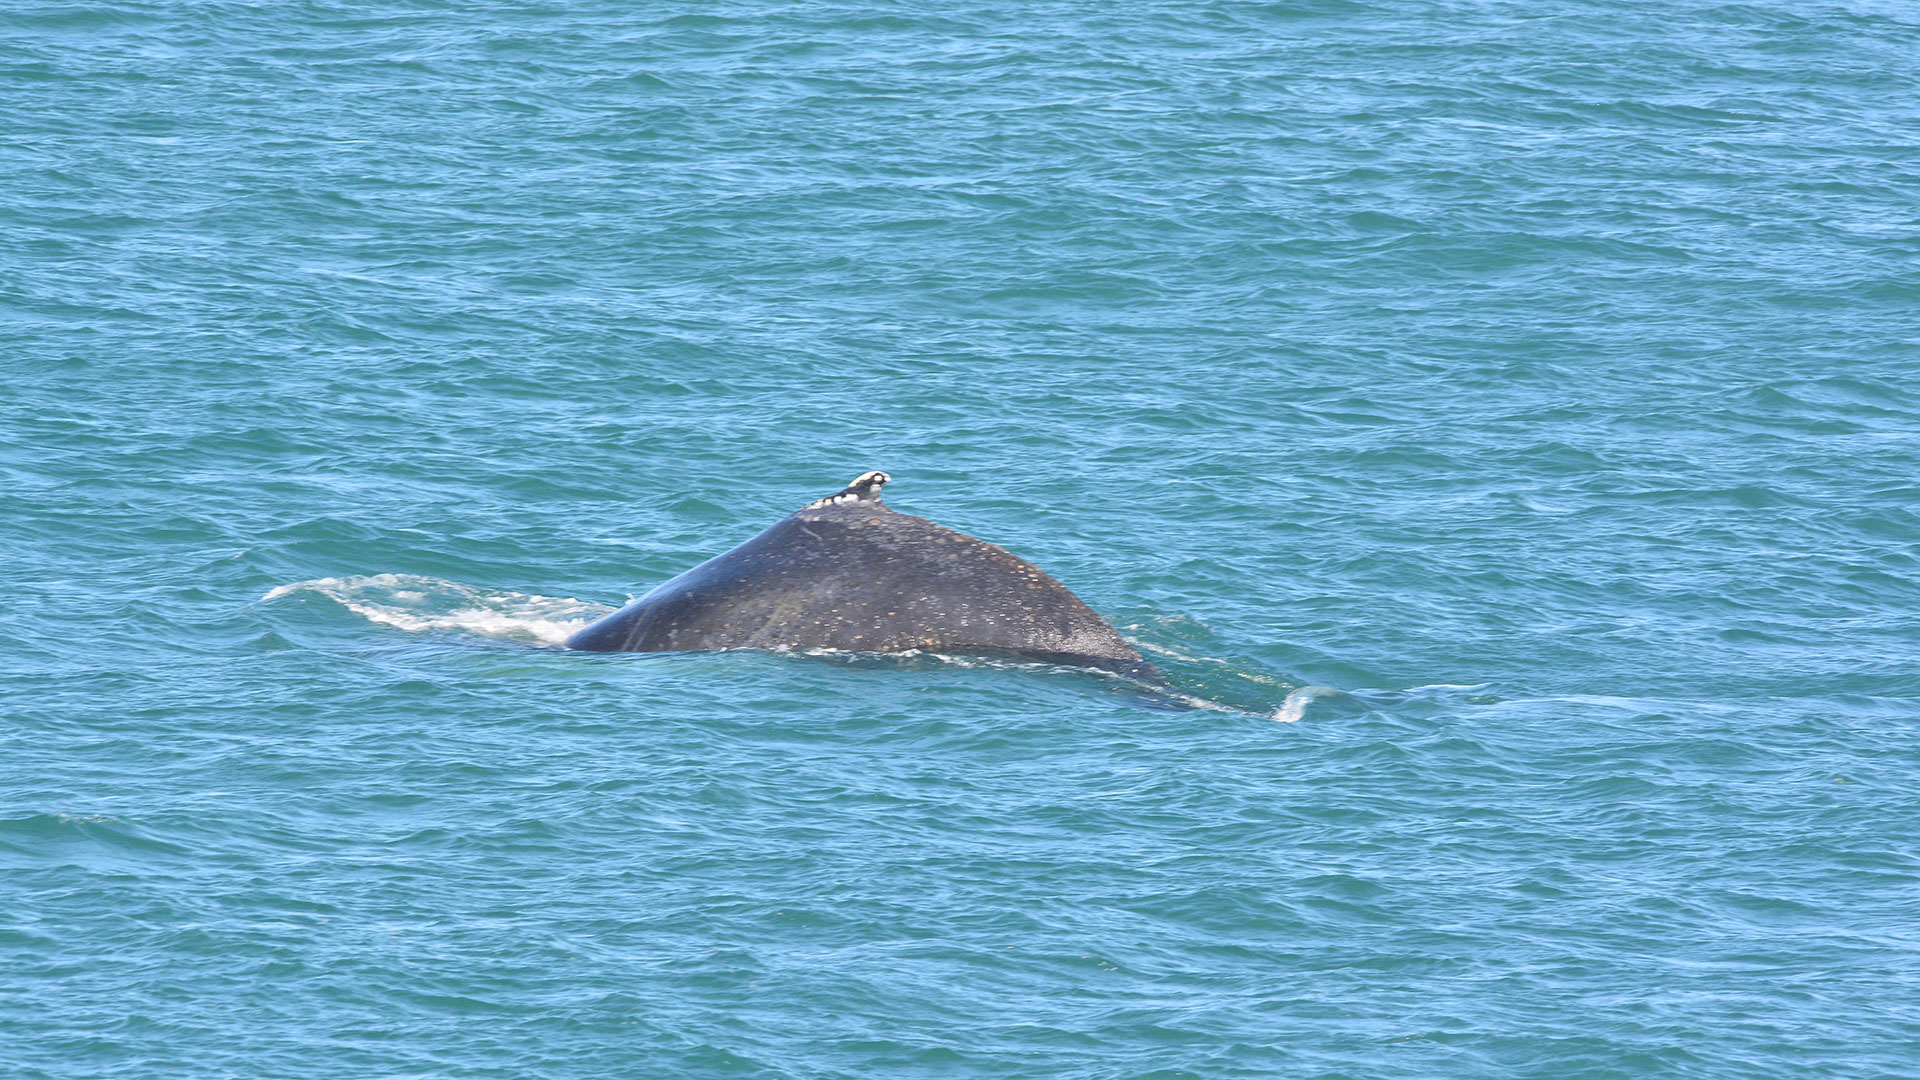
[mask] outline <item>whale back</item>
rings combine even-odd
[[[922,650],[947,653],[1006,654],[1156,677],[1158,673],[1084,602],[1039,568],[995,545],[887,507],[872,495],[841,493],[793,513],[738,547],[686,571],[567,640],[568,648],[601,651],[700,651],[734,649],[824,649],[883,652]]]

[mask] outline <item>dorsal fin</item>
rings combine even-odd
[[[839,492],[809,504],[802,509],[815,509],[831,505],[863,501],[881,503],[880,493],[883,486],[892,480],[886,472],[868,470]]]

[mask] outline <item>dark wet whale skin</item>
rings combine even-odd
[[[886,507],[878,497],[886,474],[868,473],[844,490],[790,515],[750,540],[675,577],[629,605],[579,631],[565,643],[568,648],[597,651],[701,651],[735,649],[825,649],[879,652],[915,650],[964,654],[1000,654],[1098,668],[1158,681],[1160,674],[1080,599],[1044,572],[1000,547]]]

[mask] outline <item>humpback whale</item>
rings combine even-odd
[[[842,490],[799,509],[744,543],[665,582],[625,607],[585,627],[564,642],[568,649],[600,651],[673,651],[826,649],[885,653],[919,650],[942,653],[1007,655],[1047,662],[1091,667],[1158,682],[1162,675],[1084,602],[1036,566],[992,544],[887,507],[880,496],[889,474],[869,470]]]

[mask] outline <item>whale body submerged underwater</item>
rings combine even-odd
[[[807,505],[731,551],[696,566],[568,638],[564,646],[576,650],[633,652],[820,649],[885,653],[918,650],[940,653],[1007,655],[1038,661],[1090,667],[1159,683],[1163,676],[1083,601],[1040,569],[992,544],[884,506],[879,491],[891,478],[881,471],[866,472],[842,491]]]

